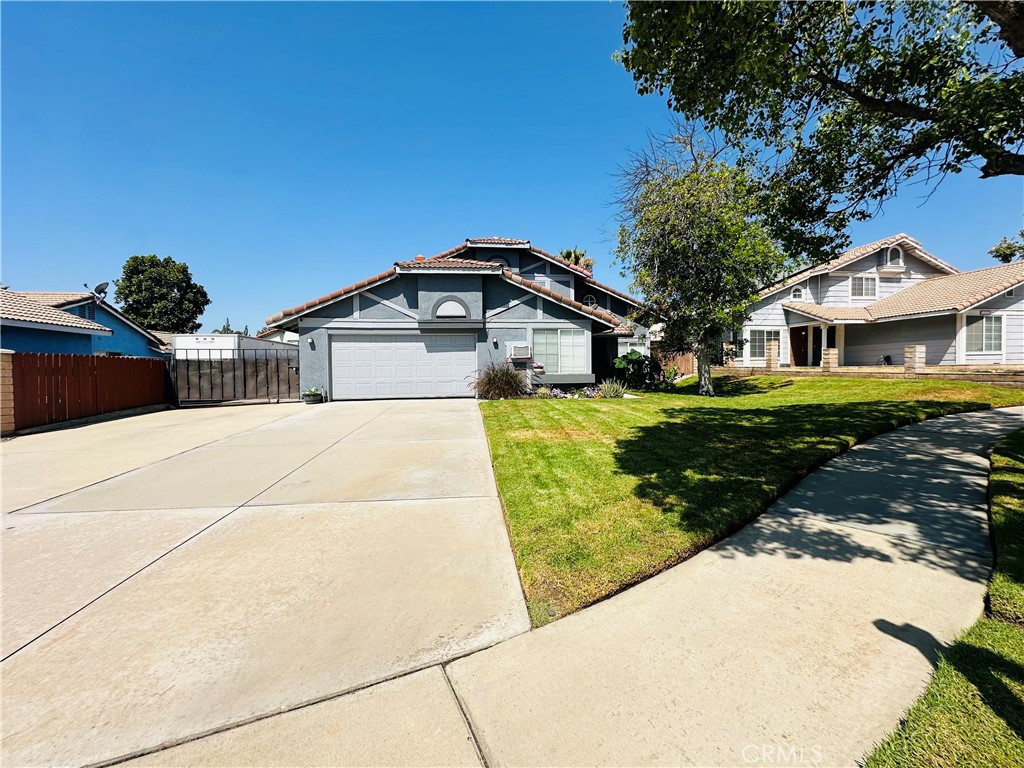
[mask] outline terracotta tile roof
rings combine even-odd
[[[450,258],[472,247],[491,244],[514,245],[522,246],[534,254],[550,260],[589,278],[593,275],[590,271],[569,262],[561,257],[538,248],[534,246],[527,240],[491,237],[492,238],[469,238],[463,243],[433,256],[429,260]]]
[[[508,281],[523,286],[536,293],[597,319],[615,328],[623,324],[623,320],[614,314],[598,309],[592,308],[549,289],[539,284],[524,278],[508,270],[503,270],[502,276]]]
[[[874,320],[940,312],[962,311],[1024,283],[1024,262],[1016,262],[1008,264],[924,280],[871,304],[867,309]]]
[[[530,241],[521,239],[501,237],[480,237],[478,238],[467,238],[467,243],[474,245],[495,245],[530,246]]]
[[[880,240],[865,244],[846,251],[826,263],[809,267],[793,273],[774,285],[761,291],[758,295],[763,298],[814,276],[826,274],[880,250],[897,244],[903,246],[905,251],[948,273],[958,273],[957,269],[926,251],[917,240],[904,233],[900,233]]]
[[[834,306],[795,302],[784,302],[782,306],[787,309],[798,311],[806,315],[830,322],[844,320],[861,320],[866,322],[871,319],[866,307]]]
[[[498,272],[502,270],[502,265],[495,262],[488,262],[459,258],[447,257],[443,259],[435,258],[396,262],[396,267],[403,271],[411,269],[422,270],[439,270],[450,269],[487,271]]]
[[[161,348],[168,348],[172,347],[174,333],[167,331],[149,330],[149,333],[156,337],[161,343]]]
[[[102,325],[27,297],[23,292],[14,292],[7,290],[0,290],[0,320],[34,323],[77,329],[84,331],[98,332],[102,335],[110,335],[112,331]]]
[[[12,292],[42,304],[45,304],[52,307],[62,307],[69,304],[73,304],[94,298],[94,294],[90,292],[53,292],[31,291],[12,291]]]
[[[395,267],[369,278],[358,282],[335,291],[331,293],[297,306],[283,310],[267,318],[265,322],[270,325],[287,318],[315,308],[323,304],[335,301],[355,292],[385,280],[395,275],[397,271]]]

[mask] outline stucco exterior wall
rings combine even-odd
[[[0,345],[16,352],[26,352],[60,354],[92,354],[93,336],[79,333],[41,330],[4,325],[0,329]]]
[[[102,306],[96,305],[94,321],[114,331],[111,336],[93,336],[92,350],[94,354],[115,352],[127,356],[150,357],[163,357],[161,351],[151,349],[149,340],[130,325]]]

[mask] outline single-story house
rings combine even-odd
[[[112,330],[95,322],[32,300],[10,290],[0,289],[0,346],[19,352],[46,352],[76,354],[91,354],[93,337],[112,335]]]
[[[1024,364],[1024,263],[1018,262],[963,272],[926,251],[917,240],[903,233],[848,250],[830,262],[795,272],[762,292],[743,329],[743,346],[735,365],[764,366],[769,341],[778,341],[780,366],[819,366],[823,349],[837,349],[840,366],[874,365],[882,361],[901,366],[906,345],[925,345],[927,365],[966,364],[987,365]]]
[[[0,292],[0,303],[3,307],[2,322],[3,346],[21,352],[152,357],[161,357],[161,339],[136,323],[92,292],[52,292],[14,291],[7,289]]]
[[[480,369],[489,363],[510,360],[517,366],[536,369],[542,383],[552,386],[590,385],[613,375],[613,358],[639,343],[644,329],[631,325],[625,318],[640,305],[637,299],[596,281],[591,272],[517,238],[489,237],[471,239],[436,256],[402,261],[369,278],[281,312],[267,319],[269,328],[298,333],[301,381],[302,388],[322,388],[331,399],[472,396],[471,384]]]

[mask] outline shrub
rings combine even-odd
[[[661,377],[661,365],[657,360],[649,355],[644,354],[634,349],[626,355],[616,358],[614,362],[615,367],[623,372],[626,387],[634,389],[649,389],[655,387]]]
[[[535,396],[539,399],[552,399],[554,396],[549,388],[541,386],[543,387],[538,387],[535,391]]]
[[[619,381],[613,379],[602,381],[599,388],[603,397],[608,398],[622,398],[627,390]]]
[[[490,363],[480,370],[476,378],[471,385],[478,397],[491,400],[520,398],[529,392],[524,376],[524,372],[515,368],[506,361],[498,363]]]

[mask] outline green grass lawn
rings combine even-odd
[[[796,379],[767,377],[716,381],[718,398],[699,398],[692,386],[675,393],[645,393],[641,399],[603,400],[523,400],[484,402],[482,407],[501,495],[532,621],[536,627],[592,603],[696,553],[745,524],[806,473],[857,442],[900,425],[943,414],[1024,402],[1024,391],[964,382],[820,378]]]
[[[1024,765],[1024,579],[1024,429],[1002,441],[993,452],[990,490],[996,567],[989,593],[990,607],[987,617],[980,620],[944,654],[924,696],[911,708],[903,724],[878,747],[865,764],[871,768],[904,768],[908,766],[1018,767]]]

